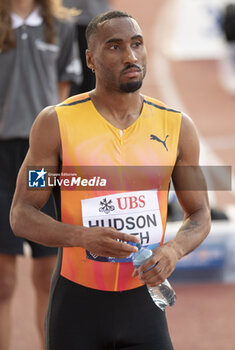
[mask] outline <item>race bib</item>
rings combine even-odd
[[[140,191],[121,193],[98,197],[82,200],[82,213],[83,225],[87,227],[112,227],[121,232],[133,235],[138,236],[141,244],[145,246],[150,246],[151,250],[159,245],[162,238],[163,231],[158,199],[156,190],[150,190],[148,191]],[[107,262],[126,262],[131,261],[131,257],[124,259],[118,259],[110,257],[99,257],[87,251],[87,258],[98,261]]]

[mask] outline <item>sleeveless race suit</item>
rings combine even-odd
[[[70,98],[55,108],[58,116],[62,147],[62,170],[69,166],[71,171],[75,165],[86,167],[93,166],[100,168],[114,165],[117,172],[124,166],[130,166],[136,169],[151,166],[151,174],[148,173],[145,179],[145,188],[151,187],[154,178],[156,178],[158,189],[126,192],[116,191],[103,192],[92,191],[92,188],[82,190],[66,191],[66,187],[61,189],[61,220],[66,223],[75,225],[96,226],[108,226],[116,223],[117,228],[127,233],[138,235],[143,244],[153,248],[163,243],[166,222],[168,189],[172,170],[176,160],[179,134],[181,121],[181,113],[168,108],[160,102],[145,96],[141,114],[133,124],[121,132],[100,115],[94,106],[88,94],[82,94]],[[132,278],[133,266],[130,260],[126,262],[119,262],[114,259],[104,259],[97,257],[79,247],[63,248],[61,275],[74,282],[84,286],[102,290],[117,291],[131,289],[141,285],[139,278]],[[111,200],[114,209],[110,213],[100,212],[100,203],[106,204]],[[154,166],[156,166],[156,174],[153,174]],[[160,176],[159,169],[164,169]],[[138,172],[136,176],[138,183]]]

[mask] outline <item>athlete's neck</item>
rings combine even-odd
[[[34,9],[36,5],[34,0],[11,0],[11,11],[13,12],[24,19],[26,19],[33,10]]]
[[[95,107],[100,114],[113,125],[118,128],[123,130],[135,122],[135,121],[140,115],[142,110],[143,104],[143,96],[137,91],[133,93],[112,93],[110,94],[101,92],[96,89],[92,91],[91,90],[90,95],[91,99]]]

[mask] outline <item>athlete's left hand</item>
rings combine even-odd
[[[162,283],[165,279],[169,277],[174,270],[177,262],[178,258],[177,254],[174,248],[167,244],[166,244],[153,250],[153,256],[137,269],[135,269],[132,276],[134,277],[138,276],[142,283],[152,287],[156,286]]]

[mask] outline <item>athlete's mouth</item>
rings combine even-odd
[[[121,75],[124,75],[130,77],[134,77],[139,75],[137,74],[143,70],[138,66],[134,64],[132,65],[130,65],[126,67],[122,70]]]

